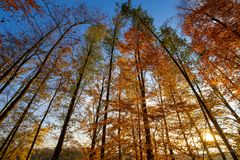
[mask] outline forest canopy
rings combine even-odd
[[[0,160],[59,160],[116,160],[196,160],[200,159],[215,160],[240,160],[240,27],[240,0],[180,0],[174,5],[176,13],[174,17],[166,17],[165,22],[159,24],[162,14],[152,15],[151,10],[140,3],[148,4],[152,9],[157,4],[171,3],[166,1],[156,3],[150,2],[118,1],[106,11],[97,5],[100,3],[91,1],[84,3],[77,1],[29,0],[1,0],[0,5]]]

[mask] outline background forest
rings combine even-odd
[[[114,14],[105,13],[98,8],[91,7],[79,1],[72,3],[49,0],[0,0],[0,160],[31,160],[80,160],[84,159],[117,160],[186,160],[190,159],[194,160],[203,159],[213,160],[240,159],[240,20],[240,0],[181,0],[176,6],[177,16],[156,27],[155,21],[145,9],[129,0],[116,2]]]

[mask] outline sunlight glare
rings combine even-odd
[[[203,137],[206,142],[210,142],[214,141],[214,139],[211,133],[209,132],[205,132],[204,137]]]

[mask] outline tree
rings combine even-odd
[[[191,38],[191,42],[190,46],[195,52],[199,58],[202,67],[206,68],[206,71],[209,76],[209,80],[222,88],[226,91],[228,90],[232,93],[239,93],[239,83],[237,74],[239,66],[239,61],[238,49],[239,45],[240,31],[238,26],[239,20],[239,2],[234,0],[226,1],[227,0],[215,1],[206,0],[194,3],[194,1],[188,0],[179,6],[183,20],[182,28],[184,33]],[[239,99],[238,94],[234,94],[233,99]],[[212,68],[217,69],[217,70],[213,72]]]
[[[144,71],[146,66],[144,66],[144,57],[143,53],[147,54],[145,53],[152,47],[151,44],[152,37],[150,36],[145,32],[139,28],[133,27],[126,33],[125,34],[126,43],[119,44],[121,52],[128,54],[134,53],[134,63],[132,64],[135,68],[135,72],[137,73],[136,77],[137,76],[139,88],[139,92],[140,96],[139,96],[141,107],[144,125],[145,129],[146,143],[147,155],[148,159],[153,159],[152,147],[150,129],[148,117],[147,107],[146,105],[145,84]],[[144,41],[143,37],[145,37]]]
[[[58,142],[53,155],[52,158],[53,160],[58,159],[61,151],[68,125],[72,114],[74,110],[75,103],[77,98],[79,89],[85,72],[85,70],[88,64],[88,62],[91,58],[91,56],[96,50],[98,46],[99,42],[102,38],[100,34],[104,31],[104,30],[103,26],[94,26],[90,28],[89,29],[85,36],[86,44],[86,45],[83,49],[84,58],[83,59],[83,63],[79,68],[77,82],[74,88],[69,106],[68,105],[68,110],[61,132]]]

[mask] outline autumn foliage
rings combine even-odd
[[[182,0],[178,8],[181,28],[174,28],[170,25],[154,26],[154,21],[142,7],[133,7],[131,2],[116,5],[116,12],[111,21],[96,9],[92,9],[84,4],[64,5],[49,2],[42,6],[40,1],[28,0],[2,0],[0,4],[3,13],[12,18],[12,22],[3,20],[0,24],[7,28],[0,31],[0,159],[65,159],[98,159],[102,160],[113,159],[123,160],[128,159],[152,160],[205,159],[239,159],[240,147],[239,127],[240,123],[239,113],[240,95],[240,29],[239,25],[240,7],[239,1],[231,0]],[[19,27],[12,31],[9,24],[14,24]],[[18,16],[21,11],[25,16]]]

